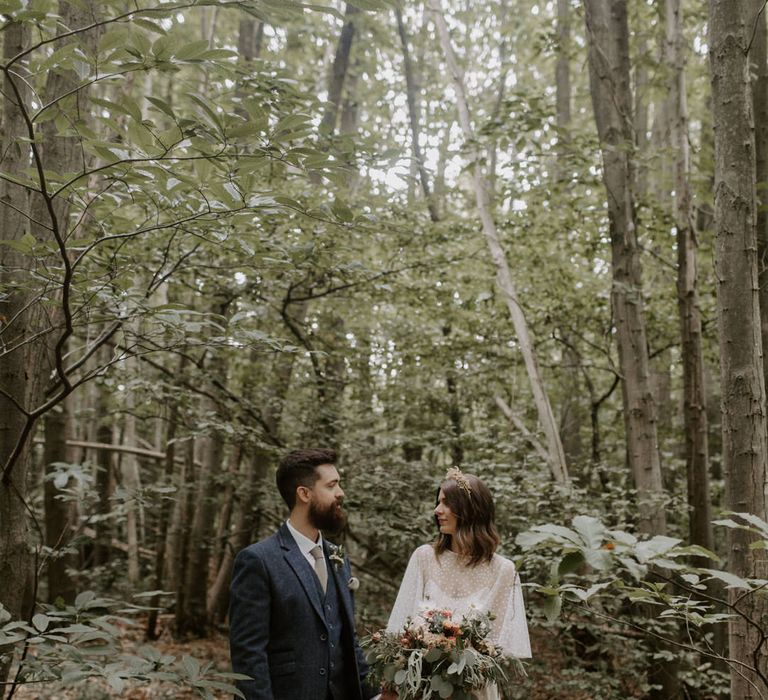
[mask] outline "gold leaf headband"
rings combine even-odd
[[[453,466],[447,470],[445,477],[446,480],[452,480],[456,481],[458,485],[467,495],[471,497],[472,492],[470,484],[468,480],[459,467]]]

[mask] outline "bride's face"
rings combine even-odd
[[[434,514],[438,522],[440,533],[447,535],[455,535],[457,527],[457,519],[445,501],[444,491],[440,489],[438,497],[438,503],[434,510]]]

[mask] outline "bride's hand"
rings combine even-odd
[[[383,690],[380,696],[380,700],[397,700],[397,694],[387,690]]]

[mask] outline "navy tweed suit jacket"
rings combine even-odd
[[[240,551],[235,559],[231,586],[230,609],[230,648],[233,671],[249,676],[252,680],[238,681],[237,686],[248,700],[326,700],[330,654],[328,629],[322,610],[321,596],[314,572],[284,523],[277,533]],[[341,598],[345,673],[351,678],[348,686],[357,692],[349,700],[367,700],[377,693],[364,684],[368,668],[358,644],[354,620],[354,601],[348,585],[352,573],[347,559],[340,568],[328,561],[329,545],[324,538],[329,577],[333,575]]]

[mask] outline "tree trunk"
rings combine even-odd
[[[114,454],[109,450],[103,449],[97,451],[96,470],[96,487],[98,495],[96,510],[99,517],[95,526],[96,533],[93,562],[97,566],[102,566],[108,564],[111,556],[111,543],[113,534],[112,520],[108,517],[112,509],[111,499],[114,488]],[[110,418],[101,417],[97,431],[97,441],[102,444],[111,444],[113,440],[113,429]]]
[[[244,486],[236,491],[233,506],[233,516],[234,528],[230,530],[230,535],[224,544],[224,550],[217,574],[209,592],[208,605],[209,619],[214,623],[225,620],[229,603],[229,589],[231,578],[233,560],[238,551],[249,544],[256,525],[254,521],[254,510],[259,517],[258,487],[266,477],[271,460],[270,453],[257,445],[254,455],[247,458],[239,482]],[[273,442],[279,442],[280,427],[285,399],[288,394],[297,353],[281,353],[276,356],[269,373],[271,379],[267,393],[269,399],[263,408],[264,424],[269,436]],[[253,375],[244,385],[244,393],[249,393],[257,379]],[[299,311],[302,316],[307,307],[304,303]],[[258,358],[254,357],[254,367]]]
[[[125,524],[128,564],[127,570],[128,580],[132,585],[138,584],[141,575],[139,558],[140,536],[140,518],[141,500],[138,496],[141,485],[139,464],[137,455],[129,453],[120,454],[119,469],[120,484],[126,495],[125,507],[126,509]],[[127,404],[127,410],[124,416],[124,425],[122,435],[121,444],[132,446],[137,446],[136,416],[132,391],[126,396]],[[135,363],[135,358],[131,358],[127,363],[129,367]]]
[[[438,211],[432,194],[421,148],[420,139],[419,90],[415,76],[411,58],[408,37],[400,8],[395,9],[398,31],[402,49],[404,71],[406,83],[406,93],[411,135],[412,152],[423,194],[426,201],[431,220],[435,222],[439,221]]]
[[[752,106],[747,50],[752,30],[746,26],[747,12],[743,6],[726,0],[710,0],[709,39],[715,133],[715,204],[717,303],[721,351],[720,357],[723,425],[723,460],[726,478],[727,510],[751,513],[766,519],[766,462],[768,458],[765,407],[765,380],[763,375],[756,232],[755,166]],[[755,537],[743,530],[728,529],[729,569],[739,576],[765,578],[767,573],[765,551],[749,548]],[[730,657],[750,665],[760,642],[760,634],[739,616],[729,620]],[[756,675],[743,670],[731,674],[731,697],[746,700],[764,696],[768,689]],[[768,612],[763,596],[751,595],[741,601],[739,609],[754,620],[764,621]],[[759,652],[759,670],[766,672],[765,644]],[[740,596],[738,591],[730,589],[731,601]],[[759,692],[751,686],[758,683]]]
[[[569,130],[571,126],[571,88],[570,65],[571,37],[570,0],[557,0],[557,27],[558,45],[555,72],[556,102],[556,118],[558,145],[554,170],[555,182],[564,182],[567,178],[568,167],[565,161],[569,140]],[[563,399],[559,430],[569,470],[580,461],[582,454],[581,429],[584,419],[584,412],[581,402],[582,390],[580,375],[581,359],[571,343],[567,341],[562,355],[563,365],[562,380],[564,384]],[[567,331],[563,331],[564,338]]]
[[[220,468],[224,450],[223,438],[216,433],[202,437],[201,464],[198,474],[197,486],[188,543],[188,557],[186,565],[184,587],[184,605],[177,615],[176,624],[178,633],[183,636],[207,637],[209,630],[207,613],[208,565],[212,549],[212,539],[216,507],[216,495],[217,485],[214,477]]]
[[[334,133],[336,129],[344,84],[348,71],[351,52],[355,31],[355,22],[359,9],[350,4],[346,4],[345,19],[339,39],[329,79],[327,105],[321,121],[320,129],[330,135]]]
[[[28,269],[30,262],[8,245],[0,249],[0,281],[4,289],[19,289],[0,300],[0,313],[3,319],[1,338],[4,352],[0,365],[0,582],[0,602],[15,620],[29,615],[22,607],[32,563],[29,553],[27,513],[25,507],[26,487],[30,453],[28,443],[19,451],[17,445],[27,423],[25,412],[29,406],[33,380],[31,373],[37,369],[35,362],[29,363],[35,349],[27,338],[35,333],[30,326],[30,312],[24,310],[32,293],[25,289],[31,280],[22,278],[12,271]],[[2,139],[3,171],[12,177],[23,177],[28,164],[28,148],[23,140],[28,137],[19,98],[14,92],[14,82],[23,100],[28,99],[23,80],[13,79],[5,72],[3,95],[3,125]],[[27,192],[3,179],[0,183],[0,220],[3,240],[19,241],[27,231],[28,222],[24,214],[28,209]],[[27,42],[27,28],[12,20],[5,27],[3,33],[3,57],[6,61],[24,50]],[[0,664],[0,682],[6,681],[10,660]],[[7,349],[25,342],[13,352]]]
[[[608,212],[612,252],[612,300],[622,378],[623,400],[628,459],[638,493],[639,507],[639,530],[652,535],[666,532],[665,510],[659,503],[663,490],[657,435],[656,408],[649,381],[649,365],[639,248],[637,241],[631,148],[633,137],[629,60],[629,44],[626,1],[618,0],[608,3],[601,0],[585,0],[590,83],[595,118],[602,149],[604,181],[608,195]]]
[[[768,65],[766,8],[764,0],[751,0],[751,6],[748,16],[747,27],[754,27],[754,36],[749,53],[750,65],[750,72],[753,77],[752,87],[755,133],[755,151],[757,194],[757,213],[756,218],[758,255],[762,344],[764,349],[768,347]],[[763,375],[768,378],[768,357],[763,353]]]
[[[190,513],[192,509],[192,500],[195,486],[196,470],[195,457],[196,451],[194,438],[189,437],[184,446],[185,454],[178,477],[178,489],[171,522],[168,533],[168,543],[165,549],[172,555],[166,560],[165,574],[168,589],[176,591],[175,609],[177,617],[184,608],[185,588],[185,574],[187,570]]]
[[[473,163],[475,195],[484,233],[497,273],[497,280],[506,302],[511,316],[525,364],[540,422],[546,438],[549,467],[555,482],[568,483],[568,474],[557,425],[542,379],[535,350],[506,257],[499,238],[490,206],[487,185],[477,149],[474,145],[470,154]],[[459,119],[467,144],[475,144],[475,136],[471,121],[462,73],[458,65],[439,0],[430,0],[430,6],[434,13],[443,51],[457,94]]]
[[[156,549],[154,566],[155,571],[154,590],[162,590],[165,583],[166,546],[168,535],[169,520],[166,507],[161,507],[159,511],[156,541]],[[175,439],[179,421],[179,407],[176,401],[170,404],[165,444],[166,454],[165,458],[164,485],[169,486],[173,484],[175,469],[176,443]],[[157,624],[158,612],[156,608],[162,602],[156,599],[153,603],[153,608],[149,613],[146,631],[146,637],[150,640],[157,639]],[[185,363],[182,358],[180,372],[182,371]],[[179,490],[175,494],[179,497]]]
[[[560,141],[567,140],[567,130],[571,122],[571,90],[570,67],[571,34],[570,11],[570,0],[557,0],[557,24],[558,46],[557,59],[555,72],[556,92],[556,121],[559,131],[558,137]]]
[[[55,471],[54,465],[62,463],[69,464],[73,462],[73,449],[67,446],[67,441],[72,438],[72,401],[71,396],[45,416],[45,436],[44,459],[46,475],[44,484],[45,524],[46,545],[52,550],[47,567],[48,601],[52,603],[59,599],[70,605],[74,600],[76,592],[75,584],[66,569],[77,566],[77,557],[66,551],[76,523],[73,502],[58,498],[64,488],[70,486],[69,482],[62,484],[56,483],[53,478]]]
[[[690,543],[713,549],[709,484],[708,426],[707,422],[701,314],[699,303],[697,245],[691,201],[689,132],[685,69],[686,59],[681,0],[666,0],[665,10],[666,26],[665,63],[671,71],[668,102],[670,115],[672,144],[675,155],[675,204],[674,217],[677,234],[677,284],[682,350],[683,372],[685,444]]]

